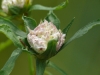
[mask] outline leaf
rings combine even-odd
[[[52,22],[59,30],[60,22],[60,21],[57,17],[53,12],[54,11],[50,11],[46,17],[45,19],[50,22]]]
[[[10,74],[14,67],[15,63],[15,62],[20,54],[21,54],[22,50],[18,49],[17,49],[15,50],[14,50],[10,57],[4,66],[0,71],[0,75],[10,75]]]
[[[63,29],[63,33],[65,33],[67,35],[68,32],[75,18],[75,16],[70,23]]]
[[[67,0],[63,2],[57,6],[53,7],[48,7],[41,5],[37,4],[32,6],[29,10],[29,11],[36,10],[50,10],[48,11],[53,10],[51,11],[55,10],[59,10],[62,9],[66,7],[68,3],[68,0]]]
[[[89,23],[89,24],[82,28],[77,31],[67,42],[63,45],[61,49],[62,49],[68,45],[69,43],[78,38],[84,35],[85,34],[91,29],[95,26],[98,25],[100,25],[100,21],[96,21],[96,22]]]
[[[59,10],[64,8],[67,7],[68,3],[68,0],[64,1],[66,2],[63,2],[59,5],[55,7],[55,10]]]
[[[12,40],[14,44],[18,47],[22,48],[22,46],[19,40],[20,37],[17,36],[8,25],[1,25],[0,23],[0,31],[4,33],[10,40]]]
[[[24,22],[26,27],[29,27],[32,31],[36,26],[36,21],[33,19],[29,17],[23,16],[22,18]]]
[[[55,69],[63,75],[69,75],[67,73],[57,66],[53,63],[51,62],[49,62],[48,65],[49,66]]]
[[[53,10],[55,9],[51,7],[47,7],[42,5],[36,4],[37,5],[33,5],[29,10],[29,11],[36,10]]]
[[[13,23],[8,20],[1,17],[0,18],[0,25],[6,25],[10,27],[15,34],[22,37],[26,37],[26,33],[18,29]]]

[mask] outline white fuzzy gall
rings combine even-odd
[[[4,12],[8,13],[9,9],[7,9],[11,6],[16,6],[20,8],[23,8],[25,5],[33,3],[32,2],[32,0],[3,0],[1,6]]]
[[[39,24],[34,30],[29,30],[29,34],[27,35],[27,39],[30,45],[36,52],[41,54],[42,53],[46,51],[47,47],[49,41],[53,40],[57,40],[58,41],[56,46],[56,50],[58,51],[64,42],[65,40],[65,34],[62,33],[60,29],[59,31],[54,24],[45,20],[44,22]]]

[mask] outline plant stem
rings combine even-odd
[[[33,60],[32,55],[28,53],[29,61],[30,73],[30,75],[34,75],[34,71],[33,64]]]
[[[46,64],[46,60],[44,60],[36,59],[36,75],[43,75],[45,70]]]

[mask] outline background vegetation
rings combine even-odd
[[[68,74],[69,75],[100,75],[100,26],[98,26],[100,25],[96,26],[92,29],[86,34],[82,37],[79,37],[81,38],[75,40],[69,44],[66,48],[55,56],[56,57],[51,58],[52,61],[67,72]],[[61,26],[59,27],[63,28],[70,22],[73,17],[76,17],[74,22],[68,33],[67,38],[68,39],[79,29],[83,27],[83,26],[100,18],[100,0],[69,0],[69,4],[67,8],[64,9],[59,11],[55,11],[56,15],[57,15],[61,22]],[[11,74],[12,75],[29,75],[28,59],[26,53],[24,53],[20,55],[16,62],[16,64]],[[13,45],[11,45],[8,47],[4,49],[6,50],[0,51],[0,69],[1,69],[9,57],[12,52],[15,48]],[[41,4],[47,6],[55,6],[61,3],[63,1],[61,0],[34,0],[34,4]],[[47,11],[33,11],[32,15],[38,22],[38,24],[40,20],[44,18],[47,13]],[[4,34],[0,33],[0,43],[6,41],[7,39]],[[50,68],[46,68],[52,72],[53,74],[54,75],[62,75],[55,70]]]

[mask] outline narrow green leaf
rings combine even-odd
[[[98,25],[100,25],[100,21],[96,21],[96,22],[89,23],[89,24],[82,28],[77,31],[67,42],[63,45],[61,49],[65,47],[71,42],[76,39],[84,35],[85,34],[91,29],[95,26]]]
[[[8,26],[13,30],[11,31],[15,32],[15,34],[22,37],[26,37],[26,33],[25,33],[17,28],[13,23],[8,20],[4,19],[5,18],[0,17],[0,25],[6,25]]]
[[[12,71],[14,67],[16,59],[17,59],[20,54],[21,54],[22,50],[18,49],[14,50],[10,57],[4,66],[0,71],[0,75],[10,75],[10,74]]]
[[[36,10],[59,10],[65,8],[68,4],[68,0],[67,0],[63,2],[57,6],[53,7],[48,7],[41,5],[37,4],[32,6],[29,10],[29,11]]]
[[[4,33],[9,39],[13,41],[13,42],[16,46],[21,48],[22,46],[19,40],[20,37],[16,35],[8,25],[1,25],[0,23],[0,31]]]
[[[50,22],[52,22],[59,30],[60,22],[60,21],[57,17],[53,12],[54,11],[50,11],[47,15],[45,19]]]
[[[67,35],[68,32],[75,18],[75,16],[70,23],[63,29],[63,33],[65,33]]]
[[[68,0],[67,0],[63,2],[59,5],[55,7],[55,10],[59,10],[64,8],[67,7],[68,3]]]
[[[53,63],[51,62],[49,62],[48,65],[49,66],[55,69],[63,75],[69,75],[67,73],[57,66]]]
[[[33,5],[29,10],[29,11],[36,10],[53,10],[55,9],[51,7],[47,7],[42,5],[36,4],[37,5]]]
[[[36,21],[33,19],[29,17],[23,16],[22,18],[24,22],[26,27],[29,27],[32,31],[36,26]]]

